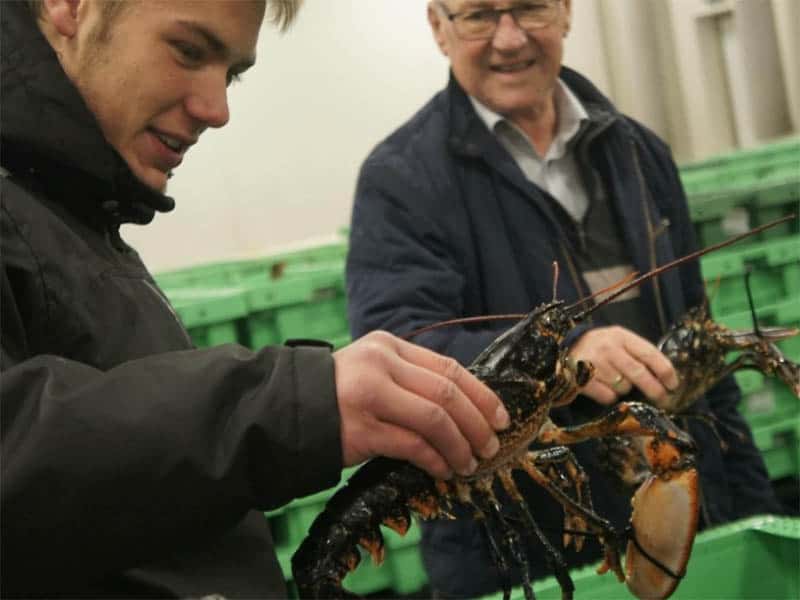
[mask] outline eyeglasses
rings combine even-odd
[[[442,1],[436,2],[453,25],[456,33],[462,40],[478,40],[489,39],[494,36],[501,16],[507,12],[511,15],[518,27],[528,32],[547,27],[556,21],[561,9],[561,0],[539,0],[517,4],[504,9],[484,8],[478,8],[455,13],[450,13]]]

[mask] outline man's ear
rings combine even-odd
[[[50,22],[56,31],[61,35],[68,38],[74,37],[77,32],[78,26],[78,8],[83,0],[45,0],[44,3],[42,16],[46,21]]]
[[[434,38],[442,53],[448,57],[447,40],[443,30],[443,21],[432,1],[427,5],[427,15],[429,23],[431,27]]]

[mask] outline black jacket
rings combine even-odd
[[[562,228],[543,192],[528,180],[476,113],[453,77],[447,87],[374,150],[361,167],[352,218],[347,273],[350,324],[354,338],[379,327],[402,334],[431,323],[457,317],[525,312],[552,298],[552,261],[562,265],[557,297],[572,302],[589,290],[569,258],[580,237]],[[593,197],[602,187],[620,221],[635,270],[642,273],[696,249],[683,188],[668,147],[646,128],[617,112],[589,81],[565,67],[560,75],[588,110],[591,125],[580,134],[576,151],[587,188]],[[762,459],[751,440],[731,439],[728,452],[722,454],[719,442],[705,426],[694,422],[688,426],[703,452],[699,459],[704,495],[703,518],[708,525],[754,513],[778,510]],[[445,522],[427,527],[422,545],[433,586],[454,594],[488,594],[498,581],[480,581],[481,561],[489,560],[476,524]],[[704,293],[698,262],[691,262],[642,287],[642,296],[662,331],[689,307],[701,303]],[[423,334],[415,340],[467,363],[509,324],[476,327],[450,327]],[[594,445],[582,443],[573,449],[590,476],[597,511],[621,526],[628,517],[628,503],[610,488],[598,470]],[[698,405],[698,411],[710,410],[726,425],[749,432],[736,408],[741,396],[731,376]],[[526,492],[540,523],[550,526],[559,522],[560,510],[539,490],[529,486]],[[552,411],[554,419],[564,426],[575,422],[574,407]],[[568,340],[572,341],[592,324],[579,326]]]
[[[2,485],[1,547],[3,596],[157,597],[221,594],[227,597],[283,597],[286,592],[263,511],[337,483],[342,464],[332,359],[328,351],[310,348],[268,348],[256,353],[234,345],[197,350],[136,253],[120,239],[119,228],[122,222],[148,223],[156,210],[170,210],[173,201],[141,185],[105,140],[92,115],[63,72],[52,49],[40,33],[24,2],[11,2],[2,6],[2,133],[0,161],[8,174],[2,182]]]

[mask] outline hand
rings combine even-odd
[[[637,387],[657,407],[665,406],[670,390],[676,389],[678,385],[677,373],[669,360],[653,344],[629,330],[618,326],[612,326],[593,329],[584,334],[572,347],[569,356],[575,359],[590,361],[595,367],[594,376],[580,392],[601,405],[610,405],[630,392],[633,387]]]
[[[381,331],[373,332],[334,353],[336,388],[340,414],[343,457],[345,466],[353,465],[378,455],[407,460],[437,478],[449,478],[454,471],[464,475],[471,474],[477,465],[476,457],[489,458],[496,454],[499,444],[494,429],[504,429],[509,423],[508,414],[497,396],[456,361]]]

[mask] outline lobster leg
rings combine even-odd
[[[491,550],[501,576],[503,595],[503,600],[509,600],[511,591],[511,584],[508,564],[505,559],[505,555],[498,546],[491,528],[496,527],[503,535],[503,547],[514,559],[522,574],[523,580],[529,580],[527,557],[522,549],[518,533],[510,526],[503,515],[499,504],[491,488],[491,479],[476,486],[476,490],[472,495],[473,501],[485,517],[483,521],[486,535],[489,541]],[[526,600],[536,600],[532,590],[525,589]]]
[[[546,559],[554,573],[562,591],[562,600],[572,600],[574,592],[574,585],[568,571],[567,566],[561,554],[550,542],[533,518],[522,496],[513,480],[510,468],[499,470],[497,474],[503,487],[515,504],[518,512],[521,516],[524,524],[529,533],[534,535],[544,547]],[[527,573],[523,577],[523,589],[528,593],[528,587],[532,591],[530,581],[526,579]]]
[[[489,545],[491,555],[500,575],[503,594],[503,600],[509,600],[510,596],[511,584],[509,574],[509,567],[504,554],[498,545],[493,532],[495,526],[505,524],[492,509],[491,501],[496,503],[491,487],[491,481],[479,480],[476,485],[475,489],[471,495],[471,500],[477,511],[477,518],[482,525]],[[496,528],[503,531],[503,526]]]
[[[599,462],[607,476],[612,479],[619,489],[627,493],[632,493],[652,474],[646,460],[645,451],[646,437],[632,437],[610,436],[598,440],[598,450]]]
[[[547,487],[554,485],[565,493],[571,492],[571,497],[575,503],[593,510],[590,490],[588,484],[588,478],[582,468],[577,462],[569,449],[563,446],[558,446],[551,448],[529,452],[526,458],[533,461],[534,465],[543,473],[547,481]],[[565,510],[563,547],[567,548],[572,541],[577,552],[583,548],[584,537],[577,533],[589,529],[584,517],[574,511]],[[562,498],[555,497],[560,502]]]
[[[698,477],[691,454],[694,447],[692,440],[658,409],[645,404],[624,402],[616,405],[609,413],[597,420],[574,427],[561,429],[550,423],[543,428],[541,438],[544,442],[567,444],[610,435],[633,436],[646,436],[645,453],[652,475],[640,486],[632,500],[633,510],[630,527],[633,536],[628,544],[626,555],[626,585],[636,596],[651,598],[666,598],[674,591],[688,561],[697,527],[699,501],[697,485]]]
[[[555,445],[570,445],[591,439],[616,435],[623,436],[634,436],[649,435],[672,446],[675,450],[670,457],[668,452],[655,457],[666,466],[671,457],[680,458],[681,451],[690,452],[694,450],[694,444],[691,438],[674,424],[661,410],[641,402],[620,402],[601,418],[573,427],[561,428],[548,421],[542,428],[539,439],[543,443]]]
[[[606,520],[594,513],[591,504],[591,498],[586,488],[586,499],[588,506],[577,502],[571,498],[559,487],[549,480],[536,463],[538,459],[541,465],[542,458],[535,452],[529,452],[527,456],[519,462],[519,467],[526,471],[529,476],[553,496],[562,506],[566,513],[576,515],[582,525],[587,529],[596,533],[604,549],[604,561],[599,570],[600,574],[610,570],[615,573],[620,581],[624,580],[617,548],[621,546],[620,539],[612,525]],[[568,449],[564,448],[564,452],[573,462],[574,458]],[[585,476],[581,468],[581,475]]]

